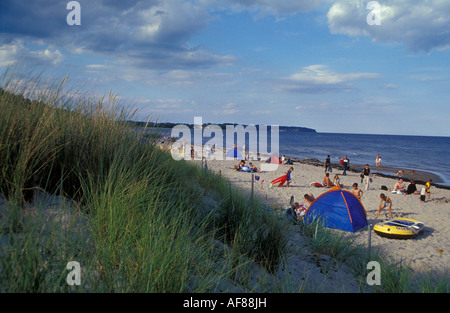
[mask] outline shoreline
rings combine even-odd
[[[416,184],[424,185],[429,179],[432,179],[431,186],[441,189],[450,190],[450,184],[445,184],[444,180],[438,174],[423,170],[414,170],[414,173],[409,169],[401,167],[390,167],[386,166],[376,167],[369,166],[374,176],[399,180],[399,177],[394,174],[399,170],[403,170],[404,174],[401,178],[406,182],[416,181]],[[323,168],[324,162],[316,158],[308,159],[301,159],[285,155],[286,159],[290,159],[294,163],[310,165]],[[259,162],[263,163],[271,156],[264,154],[259,156],[261,161],[257,161],[256,154],[257,153],[249,152],[251,159],[247,162]],[[351,173],[361,173],[365,165],[350,163],[350,167],[347,171]],[[216,154],[222,153],[223,159],[221,160],[226,161],[225,155],[230,149],[220,147],[222,148],[217,148]],[[342,165],[335,162],[331,162],[332,168],[337,170],[339,175],[342,173]],[[198,146],[197,148],[203,149],[203,155],[205,155],[205,146]],[[239,153],[242,150],[238,148]],[[278,155],[279,159],[282,155]],[[171,144],[171,148],[173,148]]]
[[[395,179],[401,178],[394,174],[399,170],[403,170],[404,174],[402,178],[406,182],[410,182],[411,180],[415,180],[417,184],[425,184],[430,178],[433,181],[431,185],[437,188],[445,189],[450,191],[450,185],[445,185],[443,179],[437,174],[431,172],[419,170],[415,170],[414,174],[411,173],[411,171],[403,168],[397,168],[384,166],[378,167],[373,167],[369,166],[373,175],[381,177]],[[317,159],[307,159],[289,158],[294,162],[311,165],[318,167],[323,167],[324,162]],[[346,171],[353,173],[361,173],[365,165],[359,164],[350,164],[350,168]],[[342,164],[331,162],[332,167],[338,171],[342,172]]]

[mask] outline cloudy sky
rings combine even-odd
[[[121,102],[139,108],[134,119],[146,121],[149,115],[158,116],[161,121],[194,123],[194,116],[201,116],[205,123],[233,122],[237,123],[300,126],[310,127],[322,132],[450,136],[450,0],[380,0],[377,6],[368,6],[369,1],[357,0],[330,1],[326,0],[113,0],[80,0],[80,15],[74,15],[74,7],[66,8],[70,1],[48,0],[1,0],[0,5],[0,68],[12,65],[42,70],[53,78],[69,75],[73,87],[102,95],[112,90],[118,94]],[[68,25],[68,14],[74,22],[78,16],[82,25]]]

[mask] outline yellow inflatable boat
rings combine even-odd
[[[403,218],[395,218],[397,219],[392,219],[381,222],[374,225],[373,229],[379,236],[396,239],[408,239],[414,237],[423,231],[424,227],[424,223],[416,220]]]

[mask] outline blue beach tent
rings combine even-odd
[[[228,159],[232,158],[233,159],[239,160],[243,160],[244,158],[241,153],[240,153],[236,147],[235,147],[231,149],[226,153],[226,158]]]
[[[368,225],[365,210],[360,200],[350,192],[337,187],[333,187],[328,191],[319,196],[311,205],[304,217],[305,223],[310,223],[315,220],[319,219],[323,222],[325,227],[343,230],[349,232],[353,232],[362,227]]]

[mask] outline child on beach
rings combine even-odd
[[[426,188],[426,194],[429,201],[430,199],[430,191],[432,180],[433,179],[429,179],[429,181],[425,184]]]
[[[297,202],[296,202],[292,205],[294,206],[294,210],[296,214],[297,218],[298,219],[300,220],[306,214],[307,208],[303,205],[301,205]]]
[[[289,185],[292,181],[291,176],[290,176],[292,171],[295,169],[292,167],[290,167],[288,171],[286,173],[287,178],[286,180],[287,184],[286,187],[289,187]]]
[[[380,196],[380,203],[378,211],[375,217],[376,219],[382,210],[387,207],[389,211],[390,217],[390,218],[394,217],[392,215],[391,207],[392,209],[392,202],[390,198],[385,195],[386,194],[381,193]]]
[[[420,194],[420,202],[425,202],[426,194],[426,187],[424,187],[426,186],[422,187]]]
[[[361,198],[363,195],[362,189],[358,188],[358,184],[356,183],[354,183],[352,187],[353,187],[352,193],[359,199],[361,200]]]
[[[269,188],[273,189],[273,185],[279,183],[278,187],[279,187],[283,186],[286,181],[286,187],[289,187],[289,185],[292,181],[291,176],[291,172],[295,169],[292,167],[290,167],[286,173],[286,174],[277,178],[270,183]]]
[[[342,186],[340,182],[340,178],[339,178],[338,174],[336,174],[333,179],[332,185],[336,186],[340,188],[342,187]]]

